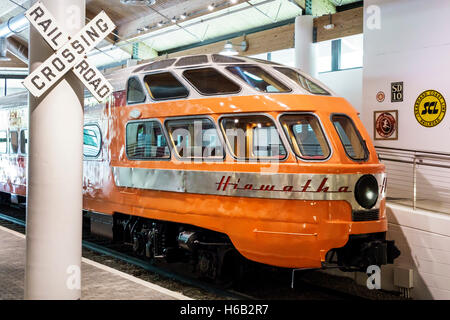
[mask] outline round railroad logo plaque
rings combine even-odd
[[[376,130],[379,136],[383,138],[388,138],[392,136],[395,131],[396,125],[396,121],[393,115],[387,112],[383,112],[385,113],[380,114],[376,120]]]
[[[428,90],[421,93],[417,99],[414,106],[414,113],[417,120],[422,126],[427,127],[433,127],[438,125],[442,121],[445,116],[446,112],[446,102],[444,98],[438,91],[432,90]]]
[[[377,101],[381,103],[382,102],[385,100],[385,93],[382,91],[381,91],[377,93],[376,97]]]

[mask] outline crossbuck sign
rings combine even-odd
[[[23,84],[33,96],[39,97],[45,92],[71,69],[75,74],[98,101],[102,101],[113,92],[113,88],[97,68],[91,66],[85,58],[88,52],[94,48],[107,36],[115,29],[115,25],[104,11],[103,11],[94,18],[80,31],[75,36],[71,37],[61,28],[58,25],[55,19],[40,1],[35,4],[26,11],[25,15],[32,25],[39,31],[42,36],[55,52],[25,79]]]

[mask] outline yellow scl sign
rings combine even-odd
[[[438,91],[432,90],[428,90],[421,93],[417,99],[415,103],[414,109],[414,113],[417,120],[422,126],[427,127],[433,127],[438,125],[442,121],[445,116],[446,112],[446,102],[443,96]]]

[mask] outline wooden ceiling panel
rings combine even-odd
[[[147,26],[155,26],[159,21],[167,22],[166,16],[169,20],[174,17],[179,18],[183,13],[192,14],[184,21],[209,13],[206,9],[210,4],[214,4],[222,9],[239,4],[247,1],[243,0],[237,0],[235,4],[231,4],[228,0],[156,0],[156,3],[149,8],[145,6],[124,5],[118,0],[87,0],[87,9],[94,16],[103,10],[108,14],[118,27],[118,31],[121,38],[127,39],[138,35],[138,29]]]

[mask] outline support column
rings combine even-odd
[[[296,67],[309,74],[315,77],[315,68],[313,46],[313,16],[309,15],[298,16],[295,20],[295,59]]]
[[[81,271],[82,201],[82,187],[83,109],[84,101],[82,83],[70,72],[45,94],[38,99],[29,94],[29,142],[27,204],[25,299],[81,299]],[[85,24],[85,0],[41,0],[55,18],[60,26],[70,35],[76,34]],[[37,30],[30,26],[29,54],[30,73],[54,52],[45,42]]]

